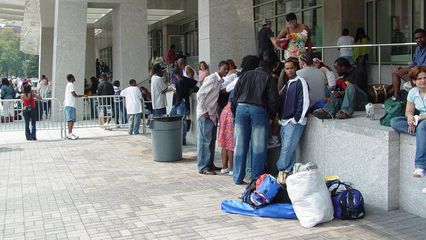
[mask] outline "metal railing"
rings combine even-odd
[[[125,97],[117,95],[109,95],[105,96],[91,96],[76,99],[76,108],[77,120],[74,124],[74,129],[79,128],[87,128],[100,127],[109,130],[120,128],[128,128],[128,122],[127,113],[125,105]],[[145,101],[142,100],[142,112],[145,113],[141,117],[142,132],[146,134],[146,126],[147,122],[145,109]],[[63,132],[66,136],[66,119],[64,119],[65,127]]]
[[[312,47],[313,50],[320,50],[323,58],[322,61],[327,61],[327,59],[324,59],[324,50],[327,49],[351,48],[359,48],[364,47],[373,48],[377,48],[377,52],[378,60],[377,58],[378,72],[378,77],[379,83],[381,83],[381,79],[382,61],[382,48],[385,47],[391,47],[412,46],[417,44],[415,43],[391,43],[389,44],[358,44],[352,45],[328,46],[316,47]],[[282,61],[284,58],[284,50],[280,50],[280,57]]]
[[[63,110],[62,105],[57,99],[53,98],[45,98],[44,100],[35,100],[35,118],[37,122],[36,127],[38,129],[57,129],[62,131],[64,127],[63,123]],[[21,130],[25,130],[25,123],[22,99],[4,99],[0,101],[0,132],[14,131]]]

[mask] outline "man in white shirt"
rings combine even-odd
[[[142,96],[141,92],[137,86],[136,81],[137,80],[132,79],[128,82],[130,86],[121,91],[120,95],[125,97],[125,100],[127,112],[129,127],[129,132],[128,130],[129,135],[135,135],[139,134],[139,130],[141,118],[142,108],[141,102],[142,100]]]
[[[221,61],[218,67],[219,71],[212,74],[205,78],[197,94],[197,117],[198,121],[197,142],[197,160],[198,170],[200,174],[215,175],[215,170],[221,170],[214,166],[214,158],[216,135],[216,125],[218,117],[217,108],[217,103],[221,86],[223,82],[223,77],[226,76],[229,70],[229,64],[225,61]]]
[[[173,88],[167,85],[163,77],[164,68],[159,64],[155,64],[152,69],[153,73],[152,77],[151,78],[151,88],[152,100],[153,114],[154,116],[158,116],[165,115],[166,113],[166,107],[167,103],[166,94],[169,91],[173,91]]]
[[[342,32],[342,36],[339,37],[337,41],[337,46],[346,45],[353,45],[354,43],[354,39],[353,37],[349,35],[349,31],[346,27]],[[352,64],[354,63],[353,58],[353,49],[351,48],[338,48],[338,49],[340,52],[340,57],[344,57],[345,58]]]
[[[64,102],[65,118],[68,125],[68,135],[65,137],[68,139],[74,140],[78,139],[78,136],[74,135],[72,132],[74,123],[76,120],[76,107],[75,98],[79,97],[83,97],[86,95],[80,95],[75,92],[74,87],[75,78],[72,74],[68,74],[67,77],[68,84],[66,85]]]

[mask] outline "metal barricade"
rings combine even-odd
[[[37,122],[36,126],[38,130],[60,130],[62,131],[64,127],[63,123],[63,108],[61,103],[57,99],[53,98],[48,98],[44,99],[35,101],[35,108],[30,111],[35,111],[33,116]],[[25,122],[23,106],[21,99],[4,99],[0,101],[0,132],[14,131],[18,131],[25,130]]]

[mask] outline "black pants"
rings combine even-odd
[[[34,109],[30,110],[32,111],[27,111],[23,113],[24,118],[25,122],[25,135],[27,140],[35,140],[36,138],[36,110]],[[29,124],[31,120],[31,131],[30,129]]]

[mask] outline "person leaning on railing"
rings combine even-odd
[[[414,56],[411,64],[407,67],[399,67],[395,69],[392,73],[392,81],[394,98],[398,99],[400,98],[399,94],[401,82],[401,78],[406,82],[410,80],[411,69],[416,66],[426,66],[426,30],[418,28],[414,32],[414,37],[417,45]]]
[[[416,140],[415,169],[413,173],[413,177],[423,177],[425,173],[426,167],[426,121],[424,121],[426,118],[426,66],[420,66],[412,68],[411,82],[415,87],[410,90],[407,97],[407,102],[405,116],[396,117],[391,120],[391,127],[398,132],[413,135],[411,136],[416,136]]]
[[[31,85],[26,84],[23,89],[23,94],[21,95],[22,105],[22,110],[25,122],[25,135],[27,140],[37,140],[36,135],[36,114],[37,116],[35,105],[35,99],[41,99],[41,97],[34,92],[32,92]],[[31,120],[31,128],[30,130],[29,124]]]
[[[8,79],[6,78],[2,78],[1,83],[2,83],[1,88],[1,98],[2,100],[13,99],[15,98],[15,92],[13,88],[12,88]],[[14,116],[14,104],[13,102],[5,101],[6,102],[2,102],[3,108],[3,119],[4,123],[13,122]]]

